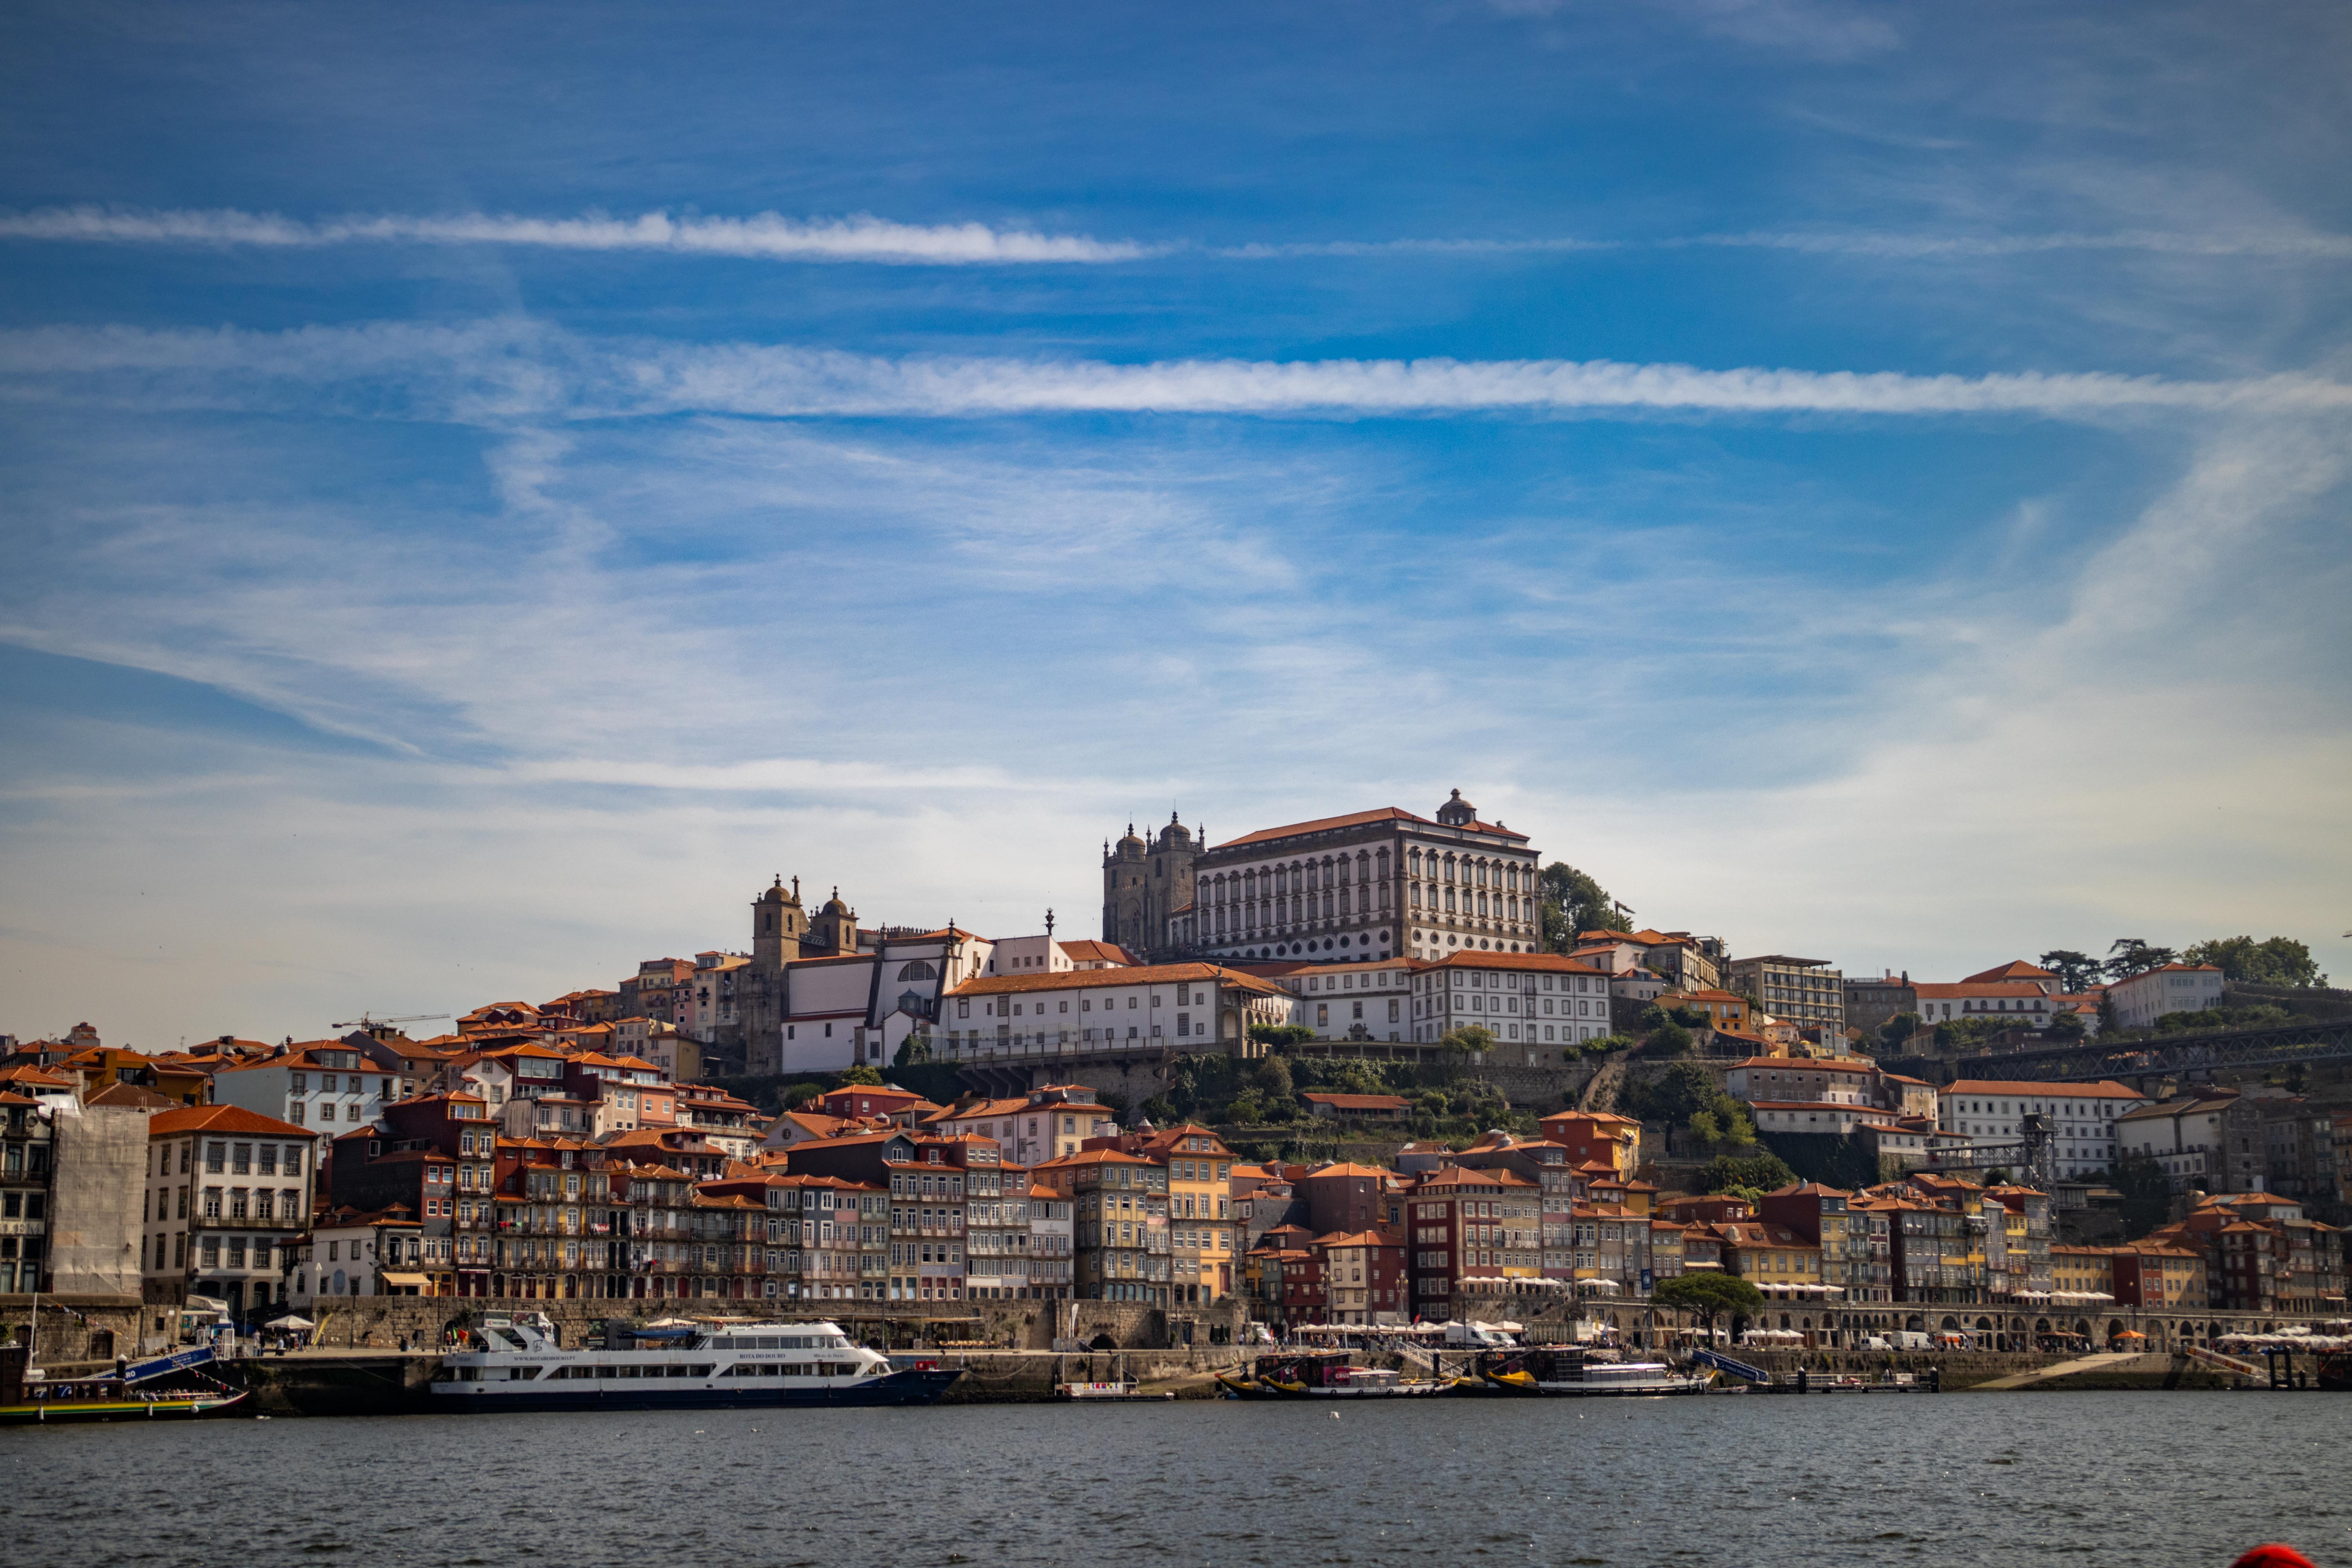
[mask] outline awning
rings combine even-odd
[[[425,1288],[430,1285],[429,1276],[420,1273],[386,1272],[381,1275],[382,1282],[389,1286]]]
[[[271,1329],[297,1331],[315,1329],[318,1325],[312,1321],[296,1314],[290,1314],[269,1321],[265,1326]]]

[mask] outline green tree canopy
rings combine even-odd
[[[1282,1048],[1307,1043],[1316,1039],[1315,1032],[1310,1026],[1256,1025],[1250,1027],[1252,1040],[1277,1048]]]
[[[2040,955],[2036,963],[2056,974],[2063,989],[2069,994],[2079,994],[2098,980],[2102,972],[2101,963],[2085,953],[2072,950],[2052,950]]]
[[[823,1086],[814,1082],[802,1082],[792,1086],[785,1090],[782,1096],[782,1105],[788,1109],[819,1099],[824,1092]]]
[[[1755,1286],[1740,1277],[1712,1271],[1677,1275],[1656,1283],[1650,1299],[1657,1306],[1689,1312],[1699,1318],[1710,1334],[1719,1315],[1752,1315],[1762,1308],[1764,1299]]]
[[[1249,1071],[1250,1079],[1263,1100],[1288,1105],[1297,1096],[1294,1077],[1288,1062],[1279,1056],[1268,1056],[1253,1064]]]
[[[2109,979],[2118,981],[2178,961],[2178,954],[2169,948],[2155,946],[2139,938],[2121,938],[2113,942],[2105,967]]]
[[[870,1066],[859,1065],[844,1070],[838,1076],[839,1084],[845,1087],[855,1085],[870,1086],[881,1086],[886,1081],[879,1070]]]
[[[1439,1044],[1449,1050],[1465,1054],[1484,1054],[1493,1049],[1496,1037],[1481,1026],[1468,1025],[1455,1028],[1440,1038]]]
[[[1748,1156],[1721,1155],[1709,1162],[1701,1173],[1701,1181],[1709,1194],[1721,1193],[1735,1187],[1748,1187],[1768,1192],[1796,1183],[1796,1173],[1777,1154],[1764,1149]]]
[[[2306,943],[2279,935],[2259,942],[2248,935],[2207,940],[2190,946],[2182,953],[2182,962],[2218,967],[2229,982],[2302,988],[2326,986],[2328,977],[2319,971]]]
[[[1667,1057],[1684,1057],[1688,1055],[1694,1044],[1694,1037],[1690,1030],[1675,1022],[1667,1022],[1651,1030],[1647,1037],[1647,1046],[1651,1051]]]
[[[1633,910],[1618,913],[1615,899],[1591,876],[1563,862],[1555,861],[1539,873],[1545,946],[1556,952],[1567,952],[1573,946],[1579,931],[1624,929]]]

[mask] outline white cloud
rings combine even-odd
[[[1640,239],[1586,237],[1425,237],[1380,240],[1272,241],[1212,246],[1178,242],[1149,244],[966,224],[914,226],[865,215],[838,219],[793,220],[771,212],[746,217],[646,214],[547,218],[504,215],[361,215],[312,221],[235,209],[145,210],[82,205],[0,213],[0,239],[89,244],[311,248],[352,245],[509,246],[578,251],[639,252],[793,261],[950,266],[1106,265],[1187,253],[1243,261],[1327,257],[1565,255],[1696,247],[1767,249],[1892,259],[2011,257],[2079,251],[2130,251],[2189,257],[2252,257],[2287,260],[2339,260],[2352,256],[2352,236],[2281,227],[2184,231],[2137,228],[2103,232],[1948,234],[1858,230],[1772,231]]]
[[[89,397],[137,406],[319,406],[320,390],[369,412],[483,421],[709,413],[764,416],[967,417],[1093,412],[1331,416],[1639,411],[1877,416],[2024,415],[2089,420],[2126,411],[2339,410],[2352,407],[2352,385],[2291,373],[2231,381],[2190,381],[2097,373],[2017,373],[1971,376],[1566,361],[1350,360],[1289,362],[1191,359],[1128,365],[1097,361],[927,356],[898,358],[757,343],[691,345],[585,341],[525,322],[494,321],[457,328],[325,328],[283,333],[48,328],[0,334],[0,395],[27,399]]]
[[[2336,260],[2352,258],[2352,236],[2297,230],[2240,232],[2177,232],[2130,230],[2104,233],[2000,234],[1970,236],[1862,231],[1767,232],[1719,235],[1661,243],[1678,246],[1776,249],[1819,255],[1853,255],[1889,258],[1989,258],[2078,251],[2135,251],[2173,256],[2221,258],[2243,257],[2294,260]]]
[[[1153,248],[1129,242],[992,227],[983,224],[910,225],[863,215],[836,219],[793,220],[771,212],[746,217],[680,216],[656,210],[631,217],[593,214],[565,219],[506,215],[356,215],[314,221],[231,209],[140,211],[85,205],[0,214],[0,238],[79,243],[280,247],[310,247],[368,244],[526,247],[582,251],[634,251],[820,262],[873,262],[905,265],[1087,264],[1129,261],[1156,253]]]

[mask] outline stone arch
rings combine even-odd
[[[1962,1326],[1959,1320],[1956,1315],[1948,1314],[1943,1317],[1940,1327],[1945,1331],[1958,1331]]]
[[[1923,1314],[1913,1313],[1906,1315],[1905,1331],[1924,1331],[1927,1327],[1926,1318]]]

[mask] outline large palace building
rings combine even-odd
[[[1434,961],[1465,951],[1534,952],[1540,942],[1538,856],[1525,836],[1481,820],[1457,789],[1431,820],[1392,806],[1265,829],[1212,847],[1173,821],[1149,844],[1132,832],[1105,851],[1104,939],[1133,950],[1238,961],[1282,959],[1344,963],[1402,956]]]

